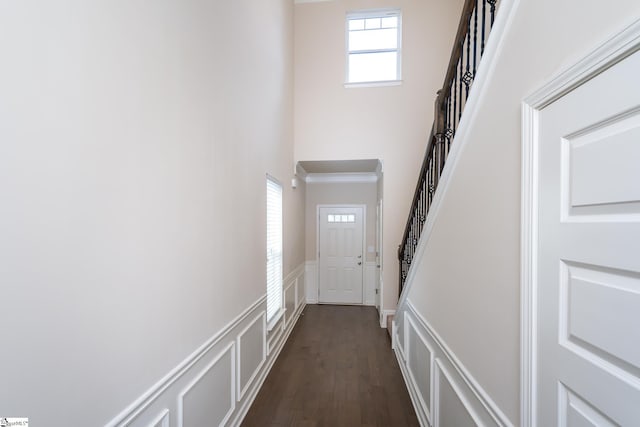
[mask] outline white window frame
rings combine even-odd
[[[402,82],[402,16],[401,9],[397,8],[385,8],[383,9],[371,9],[348,12],[345,21],[345,81],[344,85],[346,88],[355,87],[380,86],[387,86],[400,85]],[[355,19],[361,19],[381,17],[389,17],[393,16],[398,16],[397,37],[397,49],[379,49],[364,51],[357,51],[360,53],[372,53],[397,52],[396,79],[392,80],[357,82],[350,82],[349,77],[349,60],[351,53],[349,49],[349,21]]]
[[[267,301],[267,324],[269,332],[276,325],[284,313],[283,302],[283,186],[278,180],[267,174],[266,179],[266,275]]]

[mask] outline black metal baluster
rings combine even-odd
[[[496,4],[497,0],[487,0],[487,1],[490,5],[490,9],[491,21],[490,19],[491,26],[492,28],[495,18],[495,14]]]
[[[477,43],[478,21],[478,0],[476,0],[476,4],[474,8],[474,26],[473,49],[473,75],[475,79],[477,68]]]
[[[465,86],[465,105],[469,94],[470,86],[472,78],[470,71],[470,22],[469,26],[466,39],[466,48],[467,52],[466,61],[465,81],[464,80]]]
[[[485,35],[486,19],[486,5],[487,1],[486,0],[482,0],[482,21],[481,42],[481,56],[483,55],[485,47],[485,43],[486,39]]]
[[[460,59],[459,66],[459,75],[458,84],[459,88],[458,95],[459,93],[458,102],[459,102],[458,109],[459,107],[458,114],[458,123],[459,125],[462,113],[462,105],[463,101],[462,96],[462,66],[463,68],[462,61],[462,54]]]
[[[455,73],[454,79],[452,84],[453,100],[453,114],[452,119],[454,123],[454,132],[457,130],[458,126],[458,118],[456,114],[457,110],[457,73]]]
[[[466,0],[463,9],[464,14],[458,32],[446,78],[435,104],[435,119],[427,150],[405,228],[404,240],[398,250],[398,257],[400,264],[400,287],[402,291],[415,256],[419,240],[425,228],[426,222],[442,173],[451,150],[454,137],[460,125],[461,119],[486,46],[489,35],[495,20],[498,0],[482,0],[482,11],[480,11],[480,0]]]

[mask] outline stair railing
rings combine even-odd
[[[465,0],[455,40],[442,89],[437,92],[434,113],[434,122],[428,140],[427,147],[402,241],[398,249],[400,293],[402,292],[426,219],[457,129],[459,125],[472,85],[492,27],[494,22],[499,0]]]

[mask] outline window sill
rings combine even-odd
[[[347,88],[374,87],[397,86],[403,84],[403,80],[390,80],[388,81],[382,81],[362,82],[344,83],[344,87]]]
[[[273,317],[270,321],[267,322],[267,332],[271,332],[275,326],[279,323],[280,320],[283,316],[286,310],[282,307]]]

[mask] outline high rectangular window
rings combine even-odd
[[[401,15],[399,9],[387,9],[352,12],[347,14],[347,83],[363,83],[397,81],[401,79]]]
[[[266,268],[267,286],[267,322],[270,323],[282,311],[283,305],[283,227],[282,200],[282,187],[280,183],[270,176],[267,176],[266,184],[267,214]]]

